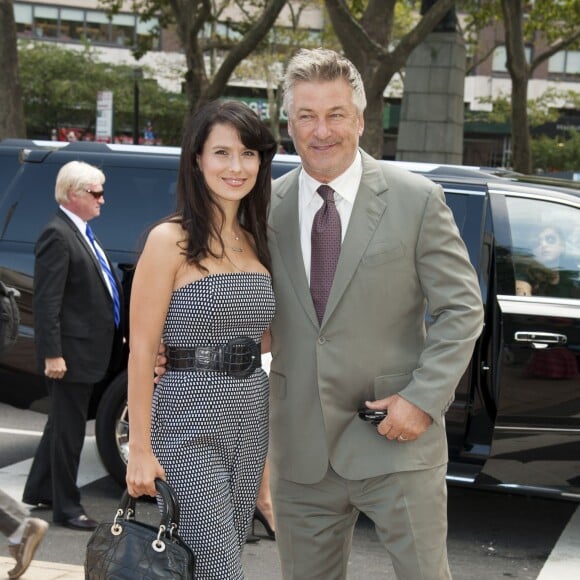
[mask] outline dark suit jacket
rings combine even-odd
[[[68,365],[64,381],[94,383],[103,379],[109,370],[113,372],[120,359],[122,340],[122,328],[115,330],[112,298],[104,280],[99,263],[88,243],[75,225],[62,211],[58,210],[55,216],[45,227],[36,243],[33,304],[36,349],[40,367],[43,373],[45,358],[63,357]],[[116,282],[122,299],[121,285]]]
[[[282,478],[302,483],[316,483],[326,474],[329,463],[338,474],[348,479],[362,479],[400,471],[428,469],[446,463],[447,455],[444,415],[452,401],[459,380],[468,363],[482,327],[482,304],[476,275],[440,187],[422,177],[379,162],[363,153],[363,175],[342,247],[324,318],[320,325],[313,306],[302,257],[298,219],[298,169],[275,181],[270,216],[270,242],[277,309],[272,326],[271,399],[271,446],[269,451],[274,469]],[[377,435],[375,427],[358,419],[357,408],[367,400],[381,399],[397,393],[428,413],[434,422],[418,440],[401,445]],[[433,320],[428,330],[424,322],[427,303]]]

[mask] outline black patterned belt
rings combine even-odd
[[[172,370],[205,371],[215,371],[224,372],[231,376],[238,377],[246,377],[253,373],[256,369],[261,367],[261,344],[254,342],[250,337],[236,337],[224,345],[207,347],[203,346],[191,348],[176,348],[168,346],[166,350],[167,362],[167,368]]]

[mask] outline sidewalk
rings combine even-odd
[[[33,560],[27,571],[21,578],[23,580],[84,580],[84,570],[82,566],[77,566],[58,563]],[[14,559],[7,557],[0,557],[0,578],[7,578],[7,572],[14,567]]]

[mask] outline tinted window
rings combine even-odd
[[[484,216],[483,206],[486,198],[482,195],[454,193],[445,192],[446,201],[452,211],[462,238],[466,244],[470,259],[476,270],[480,257],[479,253],[481,246],[482,225]]]
[[[101,241],[108,250],[136,250],[140,237],[146,228],[175,209],[175,185],[177,174],[177,162],[174,170],[170,168],[110,166],[105,163],[98,164],[106,174],[105,193],[105,204],[100,217],[95,220],[94,229]],[[54,185],[61,163],[29,164],[23,175],[23,179],[18,180],[17,189],[11,192],[11,198],[19,201],[4,235],[5,240],[35,242],[43,227],[57,209],[54,197]]]
[[[0,198],[3,196],[13,177],[20,167],[18,150],[9,149],[9,150],[0,147]]]
[[[506,202],[509,224],[511,232],[511,246],[509,250],[513,264],[515,280],[515,288],[506,289],[506,293],[528,296],[542,296],[580,299],[580,208],[540,199],[529,199],[518,197],[507,197]]]

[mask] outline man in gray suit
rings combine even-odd
[[[355,521],[361,510],[375,523],[378,535],[390,555],[399,580],[450,579],[446,548],[446,482],[447,449],[444,416],[453,399],[456,385],[465,370],[482,327],[482,305],[476,276],[440,187],[422,177],[376,161],[358,148],[366,102],[362,80],[352,63],[331,50],[301,50],[287,67],[285,99],[289,130],[303,165],[275,182],[269,232],[277,313],[272,327],[271,398],[271,440],[270,455],[277,538],[285,580],[333,580],[345,578]],[[365,407],[389,412],[377,427],[358,418],[358,408]],[[432,320],[428,330],[425,323],[427,306]]]

